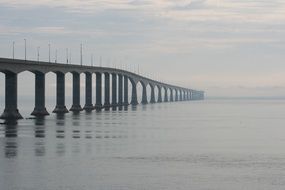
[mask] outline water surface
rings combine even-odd
[[[63,116],[52,115],[42,120],[21,120],[17,125],[11,126],[0,125],[0,189],[26,190],[76,190],[81,189],[118,190],[139,190],[160,189],[167,190],[180,189],[187,190],[191,189],[200,190],[233,190],[248,189],[253,190],[284,189],[285,183],[285,101],[281,100],[208,100],[199,102],[184,102],[168,103],[140,106],[126,110],[108,111],[74,114],[70,113]],[[27,116],[31,110],[21,110],[22,115]]]

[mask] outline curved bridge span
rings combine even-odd
[[[44,116],[49,114],[45,106],[45,74],[51,72],[56,73],[56,106],[52,113],[67,113],[68,111],[65,105],[65,73],[71,73],[73,77],[73,104],[69,111],[80,111],[85,110],[90,111],[94,109],[98,110],[107,109],[131,105],[135,105],[139,104],[137,97],[137,84],[141,82],[142,88],[142,104],[148,104],[147,95],[147,86],[150,86],[151,92],[150,103],[170,102],[175,101],[200,100],[204,100],[204,92],[168,84],[153,80],[137,74],[124,70],[104,67],[64,64],[13,59],[0,58],[0,72],[5,73],[5,108],[3,113],[0,117],[0,119],[21,119],[22,117],[17,106],[17,76],[22,72],[29,71],[35,74],[35,107],[31,115],[38,116]],[[82,108],[80,104],[80,74],[85,73],[85,106]],[[95,74],[96,78],[96,101],[94,106],[92,102],[92,74]],[[129,103],[128,87],[131,82],[132,90]],[[158,90],[158,99],[155,98],[155,86]],[[102,89],[102,77],[104,77],[104,89]],[[161,91],[162,87],[165,92],[163,99]],[[104,90],[104,102],[102,99],[102,90]],[[112,89],[110,89],[110,81],[112,84]],[[112,97],[110,97],[110,92],[112,92]]]

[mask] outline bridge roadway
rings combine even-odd
[[[73,79],[73,104],[69,111],[78,111],[85,110],[90,111],[94,109],[99,110],[120,107],[129,105],[128,88],[129,81],[131,83],[132,89],[131,101],[130,104],[134,106],[138,104],[137,95],[137,84],[140,82],[142,86],[142,104],[147,104],[147,86],[149,85],[151,89],[150,103],[156,103],[172,101],[200,100],[204,100],[204,92],[196,90],[181,87],[160,82],[125,70],[103,67],[54,63],[47,62],[0,58],[0,72],[5,73],[5,108],[3,113],[0,117],[0,119],[11,120],[21,119],[22,117],[17,108],[17,78],[18,74],[24,71],[29,71],[35,74],[35,107],[31,115],[38,116],[44,116],[49,114],[45,106],[45,74],[51,72],[56,73],[56,106],[52,113],[67,113],[68,111],[65,105],[65,73],[72,73]],[[80,104],[80,73],[85,73],[85,106],[82,108]],[[92,99],[92,74],[95,74],[96,78],[96,99],[95,106],[93,106]],[[104,105],[102,98],[102,78],[104,74],[105,80],[104,89],[105,95]],[[111,103],[110,101],[110,82],[112,82],[112,92]],[[158,96],[157,101],[155,98],[155,86],[158,90]],[[164,88],[165,94],[164,99],[162,99],[161,89]],[[170,98],[168,98],[168,91],[170,94]]]

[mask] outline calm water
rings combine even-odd
[[[191,189],[200,190],[233,190],[247,189],[252,190],[285,189],[285,101],[277,100],[273,101],[265,100],[208,100],[201,102],[184,102],[139,106],[135,109],[120,111],[112,111],[87,114],[83,112],[78,115],[68,114],[64,117],[49,116],[44,120],[21,120],[17,126],[9,126],[0,125],[0,190],[89,190],[93,189],[104,190],[145,190],[158,189],[169,190],[180,189],[187,190]],[[22,115],[27,116],[30,109],[26,112],[21,110]]]

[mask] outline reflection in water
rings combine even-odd
[[[17,132],[18,134],[17,129],[17,125],[6,125],[5,128],[5,137],[10,138],[17,137],[18,136]]]
[[[241,101],[237,102],[233,101],[229,102],[218,101],[207,103],[194,102],[186,103],[173,103],[125,107],[119,111],[108,111],[73,114],[50,116],[33,120],[20,120],[18,124],[11,122],[7,125],[0,125],[0,189],[13,189],[17,190],[28,189],[98,189],[102,190],[117,189],[135,190],[142,189],[164,189],[168,190],[177,189],[177,184],[181,185],[181,189],[240,189],[240,183],[244,184],[245,189],[284,189],[284,151],[284,101],[264,102],[253,104]]]
[[[34,128],[34,134],[35,138],[44,138],[45,136],[45,127],[41,125],[36,125]]]
[[[80,112],[73,112],[72,117],[72,126],[80,126],[80,122],[81,116],[79,113]]]
[[[63,130],[56,130],[56,138],[65,138],[65,131]]]
[[[5,152],[5,157],[8,158],[16,157],[17,155],[17,150],[18,146],[17,141],[18,132],[17,130],[17,126],[15,122],[9,122],[10,125],[6,125],[4,129],[5,132],[4,133],[6,138],[5,139],[5,148],[4,146]]]
[[[90,139],[93,138],[92,135],[92,131],[85,131],[85,137],[86,139]]]
[[[5,154],[6,158],[12,158],[17,156],[17,141],[14,139],[8,139],[6,140],[5,149]]]
[[[72,137],[75,138],[80,138],[80,130],[73,130],[73,132]]]
[[[65,114],[56,114],[56,125],[60,126],[64,126],[65,124]]]
[[[35,125],[42,125],[40,126],[45,125],[45,117],[37,117],[34,119],[35,123],[34,121]]]
[[[136,111],[137,110],[137,106],[136,105],[132,105],[131,108],[132,111]]]
[[[36,141],[34,147],[35,145],[35,156],[45,156],[46,151],[45,148],[45,143],[42,139],[41,141]]]
[[[59,156],[64,156],[65,152],[65,142],[57,142],[56,147],[56,155]]]

